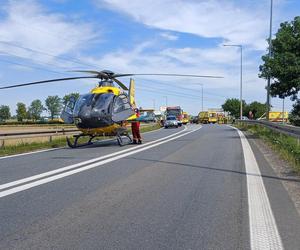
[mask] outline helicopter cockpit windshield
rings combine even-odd
[[[79,128],[95,128],[112,125],[115,122],[121,122],[134,114],[134,112],[129,103],[129,98],[124,94],[117,96],[112,93],[104,93],[98,94],[89,93],[80,96],[76,103],[71,103],[67,104],[62,115],[63,119],[69,123],[75,122]]]
[[[94,127],[112,124],[111,115],[111,108],[114,98],[114,94],[110,93],[103,93],[101,94],[89,94],[81,95],[77,101],[74,108],[73,113],[74,118],[75,116],[75,122],[78,117],[82,121],[84,120],[85,127]],[[80,126],[80,122],[78,125]]]

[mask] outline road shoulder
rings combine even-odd
[[[244,132],[254,153],[262,174],[263,180],[278,227],[279,232],[285,249],[299,249],[299,233],[300,231],[299,202],[300,178],[291,174],[291,168],[284,161],[279,158],[274,151],[264,144],[262,140],[257,138],[250,133]]]

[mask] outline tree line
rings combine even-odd
[[[32,101],[28,107],[23,103],[19,101],[16,105],[16,119],[20,122],[26,119],[35,121],[40,120],[42,115],[43,111],[47,111],[49,113],[51,120],[60,115],[62,109],[69,101],[72,96],[76,101],[79,97],[79,93],[70,93],[61,98],[57,95],[53,96],[48,96],[45,100],[44,105],[41,100],[37,99]],[[9,105],[0,105],[0,121],[4,121],[8,120],[12,118]]]
[[[266,79],[270,78],[272,82],[270,86],[270,93],[273,97],[277,96],[280,98],[284,98],[288,97],[294,102],[293,109],[291,112],[291,119],[300,121],[300,98],[299,94],[300,86],[300,16],[296,16],[293,21],[281,23],[275,37],[271,42],[271,57],[267,54],[262,57],[263,63],[259,68],[260,72],[259,77]]]
[[[256,101],[254,101],[248,104],[243,100],[242,102],[243,108],[243,116],[249,117],[249,115],[250,111],[253,117],[251,118],[255,119],[259,118],[265,114],[267,105]],[[236,98],[230,98],[232,99],[227,99],[223,105],[222,106],[223,110],[230,113],[233,117],[238,118],[240,117],[240,100]]]

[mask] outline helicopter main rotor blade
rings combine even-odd
[[[103,77],[104,78],[108,79],[109,77],[108,75],[103,72],[99,71],[89,70],[71,70],[73,71],[69,71],[72,72],[87,73],[92,74]]]
[[[70,80],[83,79],[88,79],[99,78],[96,76],[83,76],[81,77],[74,77],[62,78],[46,80],[33,82],[26,83],[13,85],[6,86],[4,87],[0,87],[0,91],[2,89],[6,89],[20,87],[32,85],[42,84],[45,83],[54,82]]]
[[[184,77],[192,77],[209,78],[225,78],[222,76],[218,76],[206,75],[202,75],[184,74],[177,74],[159,73],[141,73],[143,74],[137,73],[134,73],[130,74],[114,74],[113,77],[117,77],[134,76],[142,75],[147,76],[167,76]]]
[[[129,89],[119,80],[115,78],[112,78],[112,80],[116,82],[122,89],[127,90]]]

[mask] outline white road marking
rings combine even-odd
[[[266,249],[279,250],[283,249],[283,247],[279,232],[278,231],[276,223],[265,188],[259,167],[255,158],[254,154],[248,141],[244,134],[238,129],[233,128],[237,130],[241,140],[243,151],[245,164],[245,168],[247,175],[248,204],[249,213],[250,237],[251,249],[255,250]]]
[[[101,160],[118,155],[119,154],[125,153],[129,151],[133,151],[137,148],[133,147],[132,148],[128,148],[124,150],[119,151],[86,161],[71,165],[61,168],[32,176],[21,179],[11,182],[0,185],[0,190],[1,190],[14,186],[38,179],[39,179],[52,175],[60,173],[66,171],[89,164],[94,163]],[[143,147],[163,140],[171,137],[184,132],[187,128],[186,126],[184,129],[178,132],[162,138],[140,145],[139,146],[139,147]]]
[[[12,155],[0,157],[0,160],[3,159],[16,157],[21,156],[33,154],[45,152],[50,151],[57,150],[62,148],[64,147],[59,147],[57,148],[47,149],[35,151],[23,153]]]
[[[22,185],[0,192],[0,198],[37,186],[59,179],[90,169],[97,167],[116,160],[126,157],[133,154],[141,152],[146,150],[160,145],[176,139],[196,131],[202,127],[198,127],[197,129],[191,130],[185,133],[181,133],[186,130],[186,128],[183,130],[170,136],[166,137],[144,145],[144,147],[140,147],[132,149],[122,150],[123,154],[117,152],[113,154],[121,154],[116,156],[109,158],[99,162],[95,162],[95,158],[94,160],[88,162],[94,162],[94,163],[81,167],[59,174],[54,175],[40,180],[41,175],[45,176],[49,176],[49,171],[43,174],[36,176],[28,177],[26,181],[23,179],[13,182],[15,184],[8,183],[1,185],[1,189],[6,188],[20,184],[37,179],[40,179],[26,184]],[[65,167],[63,171],[65,171],[67,168],[70,169],[70,167],[74,168],[74,165],[70,165],[72,166]],[[58,169],[50,172],[58,171],[57,172],[62,169]],[[177,134],[180,135],[173,136]],[[108,156],[104,157],[107,158]],[[77,165],[79,164],[74,164]]]
[[[5,156],[0,157],[0,160],[3,159],[11,158],[21,156],[34,154],[39,153],[45,152],[52,151],[65,148],[67,147],[58,147],[56,148],[40,150],[29,152],[17,154]],[[151,133],[153,132],[160,131],[162,128],[154,130],[151,131],[143,132],[142,135],[145,134]],[[116,139],[104,139],[106,140],[101,140],[101,142],[112,141]]]

